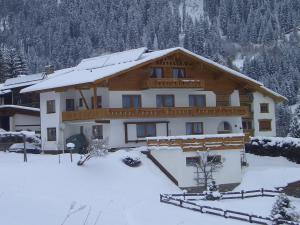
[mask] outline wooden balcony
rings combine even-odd
[[[139,108],[135,109],[113,108],[103,108],[87,110],[76,111],[62,112],[62,120],[65,121],[88,120],[103,119],[118,119],[141,118],[161,118],[192,117],[204,116],[208,117],[229,116],[243,116],[248,114],[248,107],[204,107],[200,108],[196,107],[175,107],[173,108]]]
[[[199,88],[203,89],[204,87],[204,81],[202,80],[189,79],[187,78],[182,79],[166,78],[159,79],[157,78],[147,79],[143,84],[143,88],[147,89],[150,88]]]

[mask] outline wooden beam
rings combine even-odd
[[[80,94],[82,99],[83,99],[84,104],[87,110],[88,109],[89,109],[87,102],[83,94],[82,90],[79,89]]]
[[[94,95],[93,100],[93,104],[95,110],[97,107],[97,87],[95,86],[93,86],[93,97]]]

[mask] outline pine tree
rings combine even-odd
[[[288,136],[298,138],[300,138],[300,104],[295,110],[294,116],[293,117],[290,123],[289,132]]]

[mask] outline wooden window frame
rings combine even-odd
[[[192,94],[194,95],[189,95],[189,100],[188,98],[189,101],[189,106],[192,107],[206,107],[207,105],[206,99],[206,95],[204,94]],[[196,106],[198,105],[193,106],[190,104],[191,102],[191,98],[195,98],[194,101],[195,103],[196,101],[195,102],[196,97],[201,97],[199,96],[203,97],[204,95],[204,106]]]
[[[262,132],[267,132],[272,131],[272,119],[260,119],[262,120],[258,120],[259,124],[259,131]],[[270,126],[270,127],[266,129],[262,129],[261,124],[261,122],[268,122]]]
[[[46,103],[46,110],[47,114],[52,114],[56,113],[56,109],[55,100],[47,100]],[[51,109],[49,104],[51,104],[49,103],[53,102],[53,106],[52,110],[49,109]]]
[[[50,141],[48,142],[52,141],[56,141],[57,139],[56,135],[57,135],[56,131],[56,127],[51,127],[47,128],[47,141]],[[53,130],[54,130],[55,133],[54,137],[51,137],[50,135],[50,131]]]
[[[157,79],[161,79],[165,77],[164,71],[163,67],[151,67],[150,70],[150,78]],[[161,69],[162,73],[162,76],[160,77],[155,76],[157,75],[153,75],[153,71],[155,71],[155,69]]]
[[[102,96],[97,96],[97,99],[96,104],[97,102],[96,108],[102,108]],[[91,99],[91,108],[94,109],[95,108],[94,105],[94,96],[92,96]],[[100,101],[100,106],[99,104]]]
[[[71,98],[69,98],[65,100],[65,103],[66,111],[75,111],[75,99]],[[73,105],[73,107],[68,108],[68,101],[71,101]]]
[[[260,113],[269,113],[269,103],[260,103]],[[262,110],[265,106],[266,107],[266,111]]]
[[[156,95],[156,107],[159,108],[171,108],[175,107],[175,95],[173,94],[158,94],[160,95]],[[173,102],[172,106],[166,106],[166,102],[165,98],[167,97],[172,97],[173,101]],[[158,106],[158,97],[162,97],[160,96],[164,97],[162,99],[162,105],[164,106]]]
[[[122,95],[122,108],[130,108],[128,109],[133,108],[135,108],[134,103],[134,97],[138,97],[140,105],[139,103],[139,106],[136,108],[141,108],[142,106],[142,100],[141,95],[132,95],[128,94],[130,95]],[[124,107],[124,98],[127,96],[131,97],[130,98],[130,107]]]
[[[186,122],[186,134],[189,135],[200,135],[204,134],[204,123],[202,122]],[[195,128],[194,124],[201,124],[202,133],[199,133],[195,132]],[[192,124],[192,133],[190,134],[188,134],[187,130],[188,124]]]
[[[183,67],[173,67],[172,70],[172,78],[177,79],[182,79],[187,77],[186,73],[186,69]],[[174,74],[174,70],[180,70],[185,71],[182,73],[184,73],[183,77],[175,77]]]
[[[140,124],[136,124],[136,128],[137,138],[140,138],[153,137],[157,136],[157,123],[138,123]],[[148,134],[147,130],[148,131],[146,126],[151,126],[149,125],[153,126],[154,124],[155,130],[155,134],[153,135],[148,135]],[[144,126],[144,131],[145,135],[143,136],[138,136],[138,126]]]

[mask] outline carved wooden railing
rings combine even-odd
[[[132,108],[128,109],[120,108],[104,108],[87,110],[64,112],[62,114],[62,120],[65,121],[83,120],[106,119],[116,119],[139,118],[158,118],[181,117],[190,117],[205,116],[209,117],[226,116],[244,116],[248,114],[248,110],[247,107],[238,106],[234,107],[230,107],[184,107],[162,108]]]
[[[169,78],[164,78],[160,79],[156,78],[146,80],[143,84],[143,87],[147,89],[148,88],[204,88],[204,81],[202,80],[193,79],[183,78],[179,79]]]
[[[164,137],[162,138],[158,137],[148,138],[147,143],[148,147],[153,148],[174,147],[178,147],[182,148],[182,150],[186,152],[195,151],[221,150],[225,150],[244,149],[244,134],[229,134],[223,135],[218,134],[214,135],[194,135],[184,136]]]

